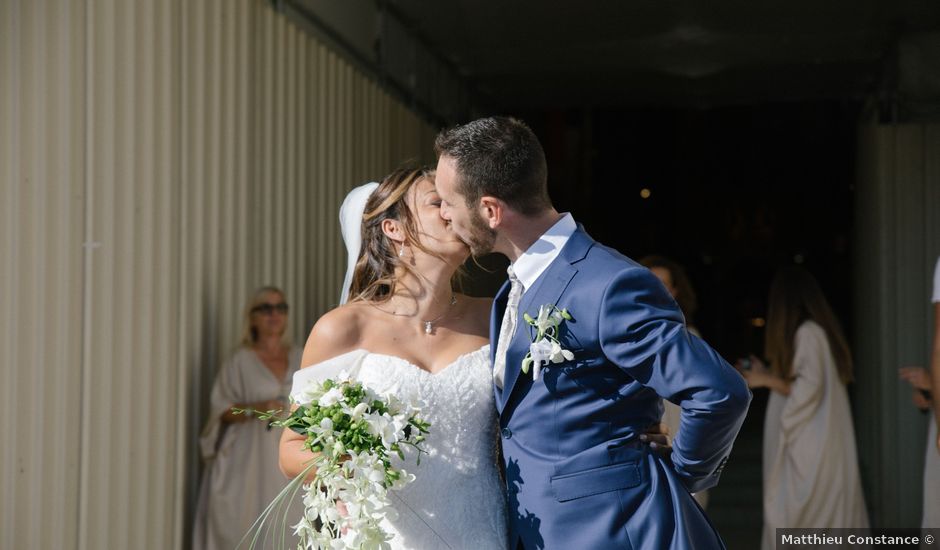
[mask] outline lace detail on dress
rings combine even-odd
[[[420,465],[415,465],[415,451],[407,449],[404,464],[397,464],[416,475],[416,480],[401,491],[390,493],[400,516],[383,527],[395,537],[390,543],[393,549],[507,549],[506,502],[497,462],[498,429],[488,345],[475,351],[462,355],[440,372],[432,374],[399,357],[357,350],[330,360],[331,363],[355,364],[348,372],[378,392],[393,392],[402,397],[417,395],[427,403],[421,415],[432,424],[424,446],[429,455],[422,455]],[[310,379],[320,365],[301,370],[295,378],[295,392],[300,381]]]
[[[363,362],[357,377],[378,392],[393,390],[403,396],[417,394],[426,402],[423,417],[431,423],[431,429],[424,446],[428,453],[416,467],[413,451],[406,453],[405,468],[416,475],[416,480],[402,491],[393,494],[400,518],[386,527],[396,535],[392,543],[393,548],[501,549],[507,547],[506,506],[497,466],[497,422],[488,345],[476,351],[459,357],[442,371],[431,374],[398,357],[370,353]]]

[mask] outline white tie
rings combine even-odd
[[[495,357],[493,376],[497,386],[502,388],[505,377],[506,363],[506,356],[508,348],[516,330],[517,325],[518,307],[524,290],[523,285],[510,266],[507,270],[511,286],[506,307],[502,321]]]

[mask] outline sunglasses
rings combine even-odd
[[[286,314],[289,308],[288,304],[284,302],[274,304],[270,303],[263,303],[256,306],[251,309],[251,313],[259,313],[263,315],[270,315],[276,312],[282,314]]]

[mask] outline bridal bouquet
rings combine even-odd
[[[298,476],[294,478],[265,510],[252,528],[254,533],[249,547],[254,548],[270,520],[282,519],[281,545],[283,549],[287,505],[294,500],[298,491],[303,490],[304,514],[293,528],[301,549],[386,549],[391,536],[380,527],[382,518],[395,519],[396,512],[389,501],[389,491],[400,489],[415,479],[413,475],[391,464],[390,458],[396,454],[404,461],[403,447],[411,446],[418,451],[418,462],[423,451],[420,446],[430,425],[419,417],[420,404],[417,400],[405,401],[393,395],[379,395],[360,383],[348,379],[343,372],[337,378],[312,383],[295,399],[298,406],[287,418],[278,418],[276,411],[256,412],[259,419],[306,435],[304,447],[317,455]],[[336,502],[344,503],[347,514],[340,514]]]

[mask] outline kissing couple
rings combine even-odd
[[[721,538],[690,494],[716,485],[752,398],[743,378],[707,344],[689,332],[674,300],[652,272],[614,250],[593,240],[569,213],[558,213],[548,196],[546,158],[537,137],[521,120],[492,116],[442,131],[436,138],[437,170],[403,169],[352,191],[342,207],[343,234],[351,255],[342,305],[322,316],[311,331],[294,384],[295,391],[342,369],[373,389],[418,396],[427,404],[421,415],[433,425],[425,443],[428,454],[414,470],[416,480],[396,494],[397,519],[382,521],[393,549],[608,549],[724,549]],[[456,293],[452,282],[467,258],[496,252],[509,258],[508,279],[493,300]],[[302,448],[304,435],[285,429],[280,444],[280,465],[288,476],[298,475],[313,456]],[[681,407],[680,429],[668,454],[656,452],[657,432],[665,398]]]

